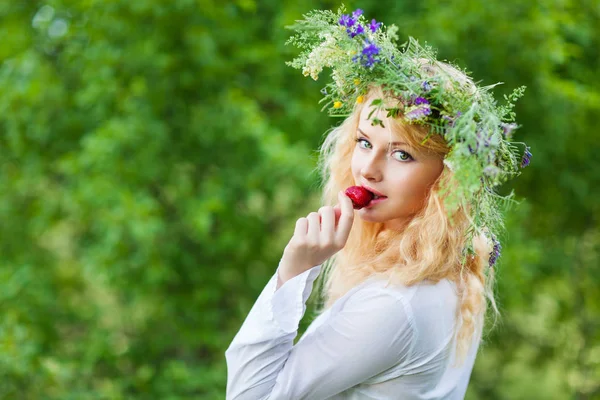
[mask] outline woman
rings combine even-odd
[[[501,207],[511,198],[499,196],[491,189],[518,173],[517,168],[527,166],[531,155],[527,146],[520,164],[511,136],[514,129],[512,103],[497,108],[486,88],[478,88],[465,74],[450,65],[436,61],[432,52],[411,40],[403,51],[394,46],[395,26],[385,30],[379,22],[364,20],[361,9],[349,14],[322,11],[311,12],[296,27],[299,33],[290,40],[306,51],[290,64],[316,79],[324,67],[332,68],[333,81],[322,90],[332,115],[346,115],[344,122],[327,136],[321,150],[321,166],[324,179],[324,207],[299,219],[275,274],[267,284],[226,353],[228,369],[227,399],[463,399],[480,342],[487,297],[495,310],[492,292],[493,270],[500,252]],[[321,292],[324,302],[321,311],[295,346],[293,342],[315,280],[321,274]],[[344,193],[344,189],[355,186],[368,195],[365,208]],[[514,102],[523,92],[519,88],[509,99]]]

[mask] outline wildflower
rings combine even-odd
[[[454,171],[455,167],[454,163],[448,159],[446,158],[444,158],[443,163],[450,171]]]
[[[489,262],[489,266],[492,267],[496,264],[497,259],[500,257],[502,248],[500,242],[495,238],[493,238],[494,245],[492,251],[490,254]]]
[[[430,86],[429,82],[425,81],[424,83],[423,81],[422,87],[423,91],[428,92],[431,90],[431,84]]]
[[[431,114],[431,110],[430,106],[428,102],[424,103],[420,103],[417,105],[412,106],[407,109],[408,111],[404,113],[404,118],[409,121],[419,121],[424,119]]]
[[[334,108],[338,109],[342,107],[343,105],[344,104],[340,101],[335,101],[333,105]]]
[[[530,163],[530,159],[532,155],[530,151],[530,147],[528,146],[527,145],[521,162],[521,168],[523,168],[527,167]]]
[[[360,24],[359,24],[355,26],[354,29],[347,28],[346,32],[347,32],[350,37],[353,38],[356,36],[364,33],[364,27]]]
[[[339,20],[339,22],[338,20],[339,25],[344,26],[348,28],[353,27],[356,22],[356,18],[350,17],[350,15],[343,14]]]
[[[360,79],[354,79],[354,84],[358,86],[361,82]]]
[[[356,19],[358,19],[359,16],[363,14],[363,10],[361,9],[357,9],[352,13],[352,17]]]
[[[505,138],[509,139],[512,137],[512,133],[517,127],[518,126],[514,123],[502,123],[501,126],[503,130],[503,135],[504,133]]]
[[[372,67],[375,62],[379,62],[381,60],[375,59],[375,56],[379,54],[380,49],[373,43],[369,41],[365,41],[365,46],[362,51],[360,58],[361,63],[366,67]],[[355,63],[360,57],[357,56],[352,59]]]
[[[414,101],[414,105],[420,105],[424,104],[429,105],[429,104],[428,100],[422,97],[417,97]]]
[[[431,109],[429,101],[423,97],[418,96],[412,100],[412,105],[409,107],[407,109],[404,116],[408,121],[416,121],[424,119],[427,116],[431,114]]]
[[[441,118],[446,121],[447,121],[449,127],[453,127],[455,123],[456,119],[458,119],[462,114],[459,110],[454,117],[453,117],[446,115],[442,115],[442,117]]]
[[[375,33],[379,27],[380,27],[381,23],[377,23],[375,19],[372,19],[371,24],[370,22],[369,28],[373,34],[374,33]]]
[[[357,97],[356,102],[360,104],[361,103],[363,103],[364,99],[364,97],[365,96],[361,95]]]

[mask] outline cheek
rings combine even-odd
[[[416,182],[414,182],[416,190],[423,196],[427,195],[431,187],[439,176],[439,172],[434,169],[428,169],[427,171],[423,171],[424,173],[418,178]]]
[[[425,171],[413,171],[400,175],[398,180],[394,186],[398,187],[398,192],[411,197],[417,201],[422,197],[426,195],[432,183],[434,182],[435,178],[431,173],[422,173]]]
[[[351,171],[353,176],[357,176],[360,170],[360,166],[359,157],[356,151],[354,151],[352,152],[351,163]]]

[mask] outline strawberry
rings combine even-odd
[[[364,207],[369,204],[369,203],[373,198],[373,193],[372,193],[360,186],[352,186],[345,189],[345,194],[352,200],[353,204],[353,208],[358,210]]]

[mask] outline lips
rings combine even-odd
[[[383,202],[388,198],[386,197],[380,197],[378,198],[373,198],[365,208],[369,209]]]
[[[384,198],[388,197],[379,192],[367,186],[363,185],[362,187],[373,194],[374,195],[373,199]]]

